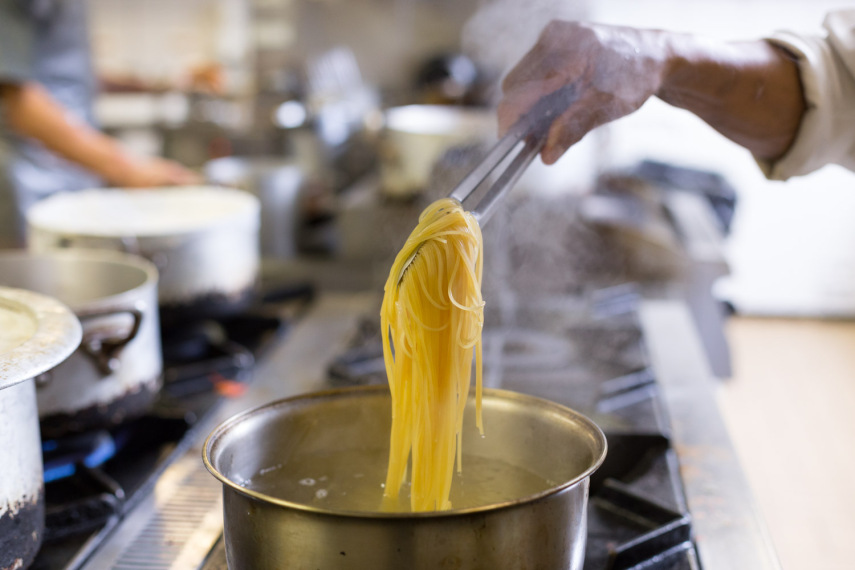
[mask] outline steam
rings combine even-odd
[[[524,56],[534,44],[543,28],[553,19],[573,20],[584,20],[588,15],[588,0],[490,0],[473,15],[463,27],[461,45],[464,53],[476,62],[501,78]]]

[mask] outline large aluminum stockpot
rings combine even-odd
[[[482,438],[474,425],[474,402],[468,402],[463,432],[463,470],[475,468],[476,459],[494,461],[529,471],[550,482],[542,491],[530,494],[491,504],[441,512],[399,513],[334,510],[315,504],[293,502],[254,490],[252,480],[310,456],[352,457],[355,451],[379,457],[385,468],[390,430],[391,399],[385,386],[327,391],[278,401],[235,416],[214,429],[203,449],[205,465],[223,484],[225,541],[229,568],[262,570],[370,568],[380,570],[455,568],[496,570],[528,568],[581,569],[583,561],[587,527],[586,512],[590,476],[606,457],[606,440],[600,429],[587,418],[565,407],[538,398],[500,390],[485,390],[483,404],[486,436]],[[355,476],[347,460],[329,478]],[[500,482],[513,490],[517,482],[510,476]],[[381,493],[382,475],[376,482],[378,507]]]
[[[34,379],[63,361],[80,343],[81,327],[73,313],[58,301],[29,291],[0,287],[0,570],[17,570],[28,567],[35,557],[41,543],[44,527],[44,493],[42,455]]]
[[[29,249],[39,252],[60,248],[109,249],[140,255],[154,262],[160,272],[159,297],[163,320],[179,322],[187,318],[216,316],[241,310],[253,300],[260,262],[259,247],[259,200],[247,192],[231,189],[203,186],[147,189],[95,189],[54,195],[34,205],[27,213]]]
[[[52,296],[70,307],[82,323],[83,339],[78,350],[37,383],[37,396],[42,435],[48,439],[69,433],[113,426],[143,414],[154,400],[160,388],[162,365],[157,297],[158,274],[154,264],[140,257],[113,251],[74,249],[41,253],[17,251],[0,252],[0,285],[22,288]]]

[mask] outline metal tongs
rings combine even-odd
[[[494,211],[497,202],[517,181],[527,167],[538,154],[546,141],[549,129],[555,118],[566,110],[578,97],[576,83],[571,83],[543,97],[522,117],[509,129],[505,136],[498,141],[482,160],[449,194],[449,198],[455,199],[461,203],[465,210],[469,211],[482,227]],[[502,170],[493,184],[476,196],[476,191],[491,174],[510,159],[508,165]],[[400,269],[397,281],[400,286],[407,269],[418,254],[421,246],[418,245]],[[510,154],[517,150],[516,155],[509,159]]]
[[[554,119],[566,110],[578,97],[578,90],[575,83],[571,83],[541,98],[523,117],[522,116],[492,148],[482,160],[454,189],[448,196],[462,203],[464,208],[473,214],[478,222],[483,225],[494,211],[497,201],[514,185],[531,162],[539,153],[545,143],[549,129]],[[476,199],[474,193],[482,184],[515,150],[517,153],[500,173],[494,183]]]

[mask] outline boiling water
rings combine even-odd
[[[278,464],[262,469],[242,486],[275,498],[331,510],[368,511],[380,511],[389,452],[382,450],[354,451],[294,456],[286,463]],[[477,507],[517,499],[543,491],[557,484],[523,468],[499,460],[464,455],[462,473],[455,472],[450,497],[453,509]],[[397,512],[410,512],[408,485],[403,485],[400,491]]]

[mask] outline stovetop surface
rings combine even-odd
[[[609,447],[607,459],[591,479],[591,499],[588,510],[589,526],[585,570],[617,570],[643,563],[648,570],[687,570],[700,568],[691,538],[691,526],[675,457],[669,439],[669,428],[636,313],[639,296],[632,285],[597,291],[591,300],[566,297],[545,298],[523,304],[515,303],[512,309],[488,311],[485,317],[484,352],[486,385],[535,395],[566,405],[592,418],[605,432]],[[384,384],[379,325],[374,317],[361,320],[347,350],[329,365],[329,385],[333,386]]]
[[[82,551],[98,540],[98,534],[116,517],[132,510],[140,499],[150,492],[163,470],[184,453],[198,437],[203,437],[196,425],[216,411],[223,401],[246,390],[256,358],[260,358],[271,342],[285,335],[288,321],[262,314],[246,313],[214,321],[199,321],[190,324],[191,332],[181,331],[177,334],[187,340],[188,348],[164,347],[164,385],[155,403],[146,415],[103,433],[110,438],[117,452],[98,467],[89,467],[83,462],[75,462],[73,475],[46,482],[45,488],[46,508],[46,526],[43,546],[32,566],[32,570],[52,570],[64,568]]]
[[[657,369],[652,367],[646,339],[640,329],[631,296],[622,295],[617,310],[579,309],[578,299],[553,298],[516,311],[513,320],[488,318],[484,344],[492,353],[493,368],[485,371],[488,385],[513,389],[556,400],[582,411],[601,425],[609,441],[609,458],[592,479],[592,491],[588,509],[589,529],[585,570],[633,568],[687,570],[702,568],[696,538],[692,530],[698,515],[688,512],[684,483],[680,476],[672,431]],[[346,295],[326,297],[292,333],[273,342],[269,354],[258,359],[244,394],[229,392],[236,387],[228,382],[213,398],[221,404],[209,407],[208,420],[195,424],[209,430],[213,421],[220,421],[236,412],[278,398],[330,386],[377,382],[376,345],[372,346],[376,295]],[[219,484],[202,468],[198,450],[206,434],[189,430],[180,443],[159,452],[182,456],[155,479],[156,493],[147,493],[87,561],[74,568],[125,568],[122,564],[162,555],[164,568],[172,567],[165,550],[176,548],[174,534],[154,537],[149,532],[163,517],[156,511],[171,501],[179,501],[178,509],[187,509],[188,486],[201,489],[202,495],[192,502],[199,505],[199,526],[207,526],[203,541],[193,546],[178,544],[178,555],[197,561],[181,568],[225,569],[225,555],[219,535],[222,527]],[[40,569],[66,568],[63,563],[45,564],[40,554]],[[702,511],[700,522],[710,523]]]
[[[705,392],[687,384],[705,374],[690,326],[678,319],[661,321],[656,339],[644,336],[651,328],[639,322],[638,293],[631,285],[597,292],[582,287],[612,285],[632,275],[620,250],[589,224],[568,224],[567,209],[549,201],[524,200],[514,206],[514,214],[487,227],[492,248],[494,274],[484,281],[491,290],[485,326],[485,384],[544,397],[575,408],[594,420],[606,433],[610,450],[606,461],[591,479],[585,570],[644,568],[648,570],[677,570],[747,568],[767,570],[775,568],[759,539],[752,513],[716,413]],[[138,421],[140,429],[127,438],[134,443],[95,471],[82,469],[84,484],[98,490],[118,486],[125,496],[102,499],[104,504],[117,503],[120,511],[103,526],[62,538],[47,541],[34,567],[40,570],[155,568],[222,570],[225,566],[220,485],[201,466],[200,447],[212,425],[242,410],[276,399],[332,386],[385,382],[379,350],[377,283],[367,260],[357,259],[350,263],[312,264],[302,275],[315,282],[326,274],[333,284],[291,335],[272,337],[267,354],[231,341],[220,343],[205,357],[218,362],[214,373],[191,360],[171,362],[164,374],[168,385],[152,417]],[[689,458],[694,475],[684,481],[677,466],[686,467],[686,449],[697,450],[715,451],[716,463],[710,463],[707,452]],[[524,292],[536,302],[504,304],[504,288]],[[79,492],[64,482],[47,488],[49,508],[53,497]],[[350,291],[376,291],[371,294],[334,293],[359,274],[364,282]],[[377,230],[395,221],[406,231],[413,225],[396,211]],[[202,327],[205,337],[222,338],[222,322]],[[289,280],[301,275],[299,263],[283,267]],[[401,242],[380,232],[370,232],[386,244]],[[191,349],[195,344],[169,341],[168,348]],[[541,238],[544,232],[556,237],[547,248]],[[720,515],[729,523],[725,529],[715,526]],[[659,361],[651,357],[651,344],[658,350]],[[531,236],[529,241],[510,240],[514,236]],[[715,476],[728,484],[717,489]]]

